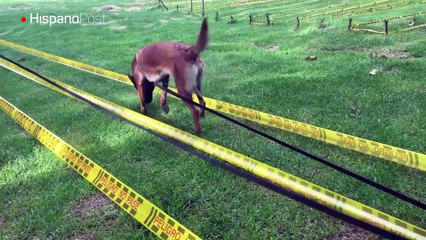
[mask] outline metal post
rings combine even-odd
[[[249,14],[249,23],[251,26],[253,22],[253,18],[251,14]]]
[[[190,1],[191,7],[191,15],[193,12],[193,0]]]
[[[179,6],[177,4],[176,8],[178,12],[179,10]]]
[[[296,19],[297,20],[297,24],[296,29],[299,29],[300,25],[300,18],[298,15]]]
[[[218,21],[219,19],[219,14],[220,13],[216,12],[215,20]]]

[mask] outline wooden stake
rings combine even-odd
[[[270,25],[271,24],[270,19],[269,15],[270,17],[270,15],[268,12],[266,15],[266,25]]]
[[[349,18],[349,20],[348,31],[352,31],[352,23],[353,19],[351,18]]]
[[[386,19],[384,20],[385,26],[385,34],[388,35],[388,19]]]
[[[202,0],[202,14],[203,18],[205,15],[204,2],[204,0]]]

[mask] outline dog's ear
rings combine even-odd
[[[193,53],[195,56],[200,54],[201,52],[205,50],[208,44],[208,29],[207,18],[204,18],[204,19],[202,23],[199,35],[196,43],[193,48]]]

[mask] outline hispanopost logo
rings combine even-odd
[[[96,15],[85,13],[81,13],[74,15],[42,15],[38,13],[30,13],[29,20],[25,16],[21,18],[21,22],[25,23],[28,20],[30,24],[48,24],[49,26],[65,24],[97,24],[105,22],[105,14],[100,15]]]

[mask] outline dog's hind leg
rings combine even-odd
[[[205,101],[202,96],[201,85],[203,77],[203,73],[204,71],[203,67],[199,67],[196,81],[196,86],[194,89],[194,90],[199,101],[199,104],[205,107],[206,105]],[[200,117],[202,117],[203,118],[205,114],[205,110],[201,108],[200,109],[200,113],[199,111]]]
[[[169,109],[167,103],[167,92],[164,90],[163,89],[160,99],[160,105],[163,112],[167,114],[169,111]],[[163,76],[162,77],[160,81],[162,82],[162,86],[167,89],[168,88],[169,80],[169,76],[168,74]]]
[[[186,82],[185,81],[185,73],[188,73],[184,71],[185,69],[184,65],[183,67],[175,66],[174,70],[173,71],[173,76],[178,92],[178,94],[186,98],[191,99],[192,99],[192,93],[194,86],[188,87],[188,83]],[[195,127],[195,133],[198,134],[201,132],[200,121],[200,117],[198,109],[191,103],[184,101],[185,104],[189,109],[191,111]],[[195,75],[194,77],[194,82],[195,80]]]
[[[198,109],[192,104],[185,101],[184,102],[189,109],[191,111],[194,123],[195,129],[195,133],[198,134],[201,132],[200,119],[200,115]],[[192,95],[192,93],[184,91],[179,91],[179,89],[178,88],[178,93],[183,96],[189,99],[191,99]]]
[[[191,103],[184,101],[185,104],[189,109],[191,111],[194,124],[195,128],[195,133],[198,134],[201,132],[200,121],[200,115],[198,109]],[[178,94],[186,98],[191,99],[192,99],[192,92],[188,92],[181,84],[178,83],[183,83],[183,81],[176,81],[176,79],[175,77],[176,86],[178,90]]]

